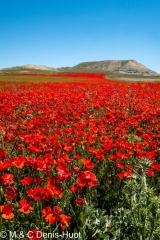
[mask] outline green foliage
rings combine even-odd
[[[115,211],[114,221],[111,224],[116,232],[114,239],[119,240],[130,239],[134,240],[138,239],[143,240],[155,240],[159,238],[160,234],[160,199],[159,195],[156,196],[153,188],[148,187],[146,180],[146,170],[150,163],[147,159],[143,159],[136,167],[137,169],[141,169],[141,174],[138,174],[135,170],[135,173],[130,180],[127,181],[124,188],[122,197],[124,202],[127,203],[127,208],[123,207],[119,208]]]
[[[120,199],[123,203],[123,207],[117,206],[113,214],[108,215],[106,211],[107,210],[97,209],[92,206],[86,206],[80,214],[80,226],[78,230],[82,233],[82,239],[88,240],[92,238],[94,239],[127,240],[155,240],[159,239],[160,233],[160,199],[159,195],[155,195],[154,189],[149,187],[146,182],[146,170],[150,163],[149,159],[143,159],[134,169],[135,174],[133,175],[131,179],[126,181]],[[139,175],[136,171],[137,169],[141,169],[141,173]]]

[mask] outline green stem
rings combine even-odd
[[[40,215],[41,220],[42,232],[44,232],[44,221],[42,215],[42,201],[40,199],[39,203]]]
[[[0,214],[0,233],[2,230],[2,218]]]

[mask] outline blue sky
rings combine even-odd
[[[135,59],[151,69],[160,72],[160,0],[22,0],[0,0],[0,68],[29,64],[44,65],[52,67],[73,66],[81,62],[88,61],[115,60]]]

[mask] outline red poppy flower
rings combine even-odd
[[[153,170],[160,171],[160,164],[151,163],[151,166],[150,166]]]
[[[64,214],[62,214],[60,215],[61,223],[68,227],[70,223],[71,217]]]
[[[23,199],[19,201],[20,206],[22,207],[18,209],[18,211],[24,213],[25,214],[29,214],[32,209],[33,211],[33,207],[31,207],[31,205],[25,200]]]
[[[82,159],[82,162],[86,169],[93,169],[94,168],[94,164],[88,159]]]
[[[61,163],[58,164],[56,168],[57,172],[58,170],[58,175],[57,179],[61,181],[65,181],[63,180],[68,179],[72,176],[72,174],[68,169],[66,164],[61,162]]]
[[[117,168],[124,168],[124,164],[121,162],[117,162]]]
[[[13,182],[14,175],[12,174],[3,174],[1,177],[2,184],[5,184],[3,185],[8,184],[12,184]]]
[[[57,206],[54,206],[53,209],[53,214],[55,215],[59,215],[62,211],[62,209]]]
[[[78,192],[79,190],[80,189],[76,186],[72,185],[73,186],[69,186],[71,187],[69,188],[71,192]]]
[[[48,177],[47,181],[48,179],[48,183],[52,184],[53,185],[57,184],[57,180],[56,177]]]
[[[0,160],[1,160],[5,157],[7,156],[7,151],[5,150],[1,150],[0,148]],[[2,135],[2,132],[1,133]]]
[[[43,233],[39,230],[37,229],[33,229],[29,231],[27,235],[27,237],[31,240],[42,240],[41,236],[42,236]]]
[[[76,174],[77,173],[80,171],[79,167],[75,166],[73,166],[73,170]]]
[[[57,220],[56,216],[53,215],[53,213],[49,214],[45,217],[46,222],[53,224],[57,222]]]
[[[105,154],[103,153],[105,153],[103,149],[98,149],[94,151],[95,156],[96,154],[96,159],[99,161],[103,161],[105,156]]]
[[[133,166],[129,165],[126,165],[126,168],[129,170],[133,169]]]
[[[21,156],[18,156],[17,159],[12,162],[12,165],[18,168],[23,168],[24,166],[25,161],[26,161],[25,157]]]
[[[79,205],[84,205],[85,201],[83,198],[77,198],[76,200],[75,198],[75,203]]]
[[[153,170],[146,170],[146,174],[149,176],[154,176],[154,174]]]
[[[52,213],[51,207],[47,206],[48,207],[43,208],[42,213],[43,211],[43,218],[44,218],[48,217],[46,216]]]
[[[57,185],[48,184],[44,186],[45,191],[48,191],[53,198],[56,196],[58,196],[60,199],[63,195],[63,191],[62,188]]]
[[[20,180],[18,180],[26,186],[28,186],[32,184],[33,182],[33,178],[29,177],[24,177],[24,178]]]
[[[84,171],[80,173],[76,181],[77,185],[81,187],[86,187],[84,186],[88,187],[92,187],[97,185],[98,181],[94,173],[93,173],[89,171]]]
[[[109,157],[110,160],[115,161],[116,161],[117,157],[116,156],[111,154]]]
[[[14,200],[18,193],[17,192],[17,188],[13,186],[9,186],[7,187],[6,188],[6,189],[5,193],[7,198],[11,200]]]
[[[5,161],[0,161],[0,171],[5,170],[7,170],[9,166],[10,167],[12,164],[12,163],[10,159],[6,159]]]
[[[41,184],[44,180],[44,179],[38,176],[36,176],[35,175],[34,180],[37,184]]]
[[[27,190],[27,196],[31,197],[35,200],[43,200],[45,197],[45,192],[43,188],[39,187],[35,188],[37,187],[33,188],[35,189],[31,189]]]
[[[57,206],[54,206],[53,208],[53,212],[51,208],[52,207],[46,206],[48,207],[43,208],[42,213],[43,211],[43,217],[46,221],[47,222],[53,224],[57,222],[59,218],[59,216],[62,211],[62,209]]]
[[[76,160],[80,160],[81,158],[81,156],[75,154],[74,157]]]
[[[65,229],[65,228],[64,224],[60,223],[61,230],[64,231]]]
[[[122,172],[118,174],[118,177],[121,179],[125,178],[124,177],[128,178],[132,178],[131,177],[133,174],[133,172],[129,171],[122,171]]]
[[[118,174],[118,178],[123,179],[124,177],[124,172],[122,170],[122,172]]]
[[[13,208],[11,204],[5,204],[7,205],[0,206],[0,210],[2,213],[1,217],[8,220],[9,219],[10,219],[14,218],[14,214],[12,212]]]
[[[130,171],[126,171],[125,173],[124,171],[124,177],[128,178],[132,178],[131,177],[133,174],[134,173]]]
[[[71,152],[72,148],[73,147],[67,144],[65,144],[64,150],[67,152]]]

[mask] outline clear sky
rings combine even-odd
[[[123,60],[132,59],[136,60],[153,70],[160,72],[160,0],[0,0],[0,68],[29,64],[44,65],[51,67],[72,66],[85,61],[118,60]]]

